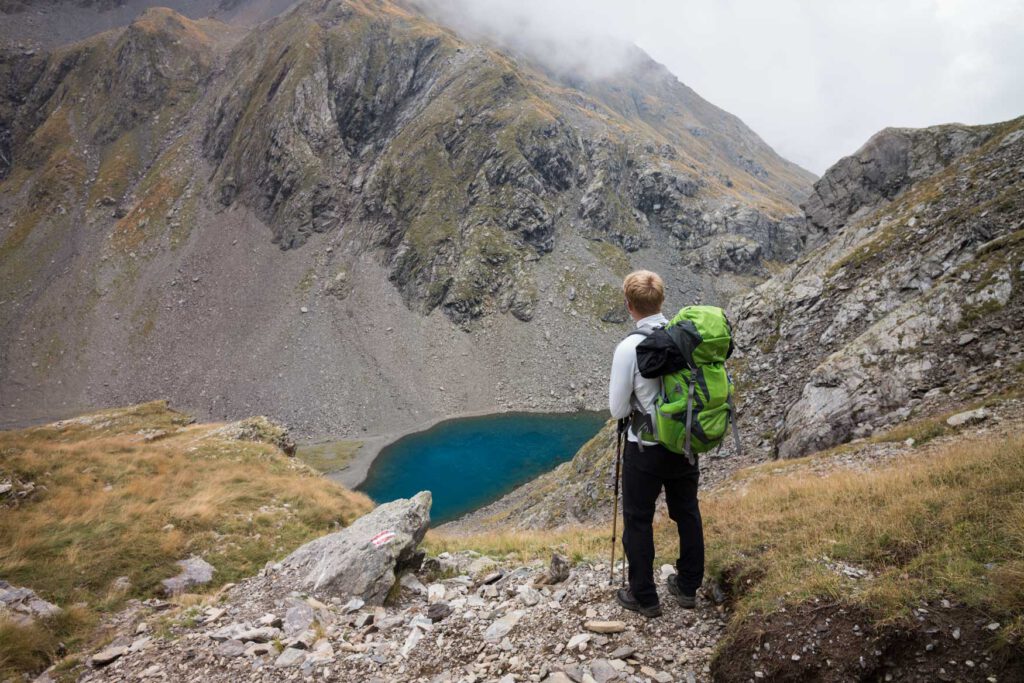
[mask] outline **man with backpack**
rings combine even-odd
[[[696,590],[701,586],[704,570],[704,543],[701,517],[697,497],[699,469],[688,432],[685,453],[674,452],[665,446],[652,417],[656,414],[656,406],[667,399],[662,377],[647,378],[641,374],[637,347],[672,324],[661,312],[664,296],[664,283],[655,272],[641,270],[628,274],[623,283],[626,306],[637,327],[615,348],[609,386],[609,407],[613,418],[620,419],[620,430],[626,418],[630,420],[622,463],[622,493],[624,526],[622,540],[628,564],[628,587],[617,590],[617,601],[625,608],[649,617],[657,617],[662,613],[653,573],[655,551],[652,525],[657,498],[664,487],[669,515],[678,527],[680,554],[676,565],[677,573],[668,577],[667,588],[683,608],[696,607]],[[694,392],[690,389],[688,413],[692,413]],[[692,431],[692,414],[685,417],[686,427]],[[688,384],[697,384],[698,372]]]

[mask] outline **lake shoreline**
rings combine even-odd
[[[404,430],[351,440],[361,441],[362,445],[356,452],[345,468],[324,473],[325,477],[350,489],[354,490],[364,482],[373,463],[384,448],[407,436],[430,429],[446,421],[500,414],[520,412],[536,412],[542,414],[555,414],[557,411],[497,411],[490,409],[456,414],[429,419],[419,424]]]
[[[383,438],[371,443],[371,453],[380,449],[358,490],[379,503],[409,497],[423,490],[430,490],[434,497],[430,518],[436,523],[451,521],[499,498],[506,493],[570,459],[606,424],[607,414],[602,411],[510,411],[424,422],[434,425],[393,442],[381,449]],[[351,481],[361,472],[348,472]]]

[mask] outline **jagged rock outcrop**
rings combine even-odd
[[[950,124],[926,129],[887,128],[874,135],[856,152],[833,165],[814,185],[813,192],[802,206],[809,222],[826,233],[833,233],[854,216],[867,213],[894,197],[914,182],[929,178],[966,153],[975,149],[991,137],[992,131],[989,127]]]
[[[41,598],[31,589],[11,585],[8,581],[0,580],[0,618],[6,619],[20,625],[28,625],[39,619],[48,619],[58,615],[61,611],[59,607]]]
[[[735,304],[744,422],[753,427],[761,443],[783,457],[798,456],[846,441],[943,405],[979,399],[1019,384],[1024,354],[1020,341],[1024,304],[1021,290],[1024,260],[1024,118],[1000,124],[975,127],[946,126],[918,131],[885,131],[825,175],[816,195],[828,178],[845,177],[845,200],[825,207],[810,217],[835,232],[831,240]],[[854,178],[846,172],[853,159],[880,172]],[[899,161],[894,163],[889,144],[897,145]]]

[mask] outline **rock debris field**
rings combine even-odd
[[[663,589],[664,616],[650,621],[620,608],[613,599],[616,586],[609,586],[608,564],[571,564],[557,554],[547,566],[540,560],[526,565],[490,559],[470,551],[427,558],[416,547],[428,523],[429,493],[384,505],[343,531],[313,541],[251,579],[225,587],[207,603],[173,611],[170,604],[156,599],[136,604],[121,614],[116,629],[122,635],[92,657],[82,681],[190,680],[215,681],[263,681],[296,680],[465,682],[498,681],[606,682],[611,681],[696,681],[709,679],[711,653],[725,626],[725,613],[711,601],[702,601],[696,610],[682,610]],[[380,586],[394,580],[394,570],[402,575],[395,590],[380,592]]]
[[[361,601],[321,600],[298,592],[270,605],[248,602],[235,587],[224,604],[202,608],[191,627],[184,620],[171,627],[169,640],[148,636],[161,604],[139,611],[140,635],[115,641],[122,655],[112,660],[109,647],[83,681],[167,680],[246,681],[304,680],[469,682],[474,681],[576,681],[708,681],[709,657],[725,625],[722,616],[712,604],[704,603],[696,610],[685,610],[670,602],[666,591],[663,617],[650,621],[621,609],[614,601],[614,589],[608,586],[607,565],[576,565],[562,584],[533,587],[537,566],[497,567],[476,582],[467,573],[427,586],[414,574],[406,575],[397,605],[372,608]],[[494,564],[489,560],[462,555],[437,558],[444,570]]]

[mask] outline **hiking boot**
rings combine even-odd
[[[639,603],[628,588],[622,588],[617,591],[616,596],[617,602],[623,607],[628,610],[634,611],[648,618],[658,617],[662,615],[660,604],[656,604],[648,606],[644,606]]]
[[[696,607],[696,594],[688,595],[678,586],[678,574],[674,574],[666,578],[666,582],[669,592],[674,596],[681,607],[688,609],[692,609]]]

